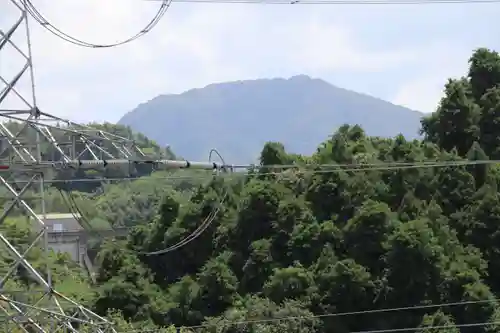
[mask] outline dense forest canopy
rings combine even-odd
[[[269,142],[262,148],[261,165],[296,164],[297,168],[284,171],[264,169],[247,174],[200,177],[194,173],[185,178],[160,172],[118,184],[111,183],[89,191],[73,188],[75,200],[93,227],[100,225],[132,227],[126,239],[115,239],[99,244],[97,282],[92,286],[83,271],[61,254],[52,254],[50,264],[56,268],[55,285],[99,313],[117,318],[125,331],[134,327],[182,327],[187,332],[250,333],[402,332],[500,332],[500,195],[500,167],[494,162],[500,159],[500,55],[493,51],[480,48],[473,53],[466,78],[449,79],[437,111],[422,121],[423,140],[407,140],[401,135],[394,138],[368,137],[358,125],[343,125],[310,156],[290,154],[281,143]],[[18,227],[19,221],[13,218],[1,229],[21,247],[26,246],[31,232]],[[52,187],[48,195],[50,211],[68,210],[61,200],[59,189]],[[12,283],[19,289],[28,289],[33,284],[20,272]],[[160,255],[149,256],[145,253],[164,249],[186,239],[184,246]],[[413,166],[395,168],[362,166],[403,162]],[[205,221],[211,222],[197,238],[186,238]],[[41,268],[48,263],[35,251],[31,259]],[[343,168],[327,169],[318,166],[326,164],[351,165]],[[215,208],[219,214],[206,220]],[[391,311],[372,311],[376,309],[400,309]],[[2,257],[3,268],[8,259]]]

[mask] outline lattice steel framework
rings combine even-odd
[[[23,0],[4,0],[18,12],[17,20],[9,27],[0,27],[0,60],[7,46],[16,51],[17,58],[22,60],[23,64],[14,75],[7,77],[7,73],[0,73],[0,116],[3,120],[0,124],[0,184],[10,196],[9,202],[5,203],[0,218],[0,226],[13,210],[22,210],[34,223],[38,224],[38,232],[31,245],[20,250],[4,234],[0,233],[0,241],[9,253],[11,262],[0,282],[0,330],[4,324],[8,333],[13,325],[23,332],[80,332],[83,326],[90,327],[93,332],[115,332],[112,323],[57,291],[52,282],[50,267],[47,263],[43,273],[34,267],[29,258],[30,251],[42,244],[46,255],[49,255],[47,229],[43,221],[45,214],[44,182],[55,177],[72,177],[77,172],[87,169],[105,170],[110,168],[133,169],[141,165],[150,165],[154,167],[179,168],[220,169],[227,167],[209,162],[194,162],[166,160],[147,156],[136,145],[132,140],[87,126],[77,124],[41,111],[37,105],[34,84],[28,14]],[[19,298],[19,292],[10,289],[13,275],[19,274],[20,270],[40,286],[33,294],[40,293],[36,296]],[[29,92],[23,94],[16,87],[22,77],[27,77],[29,81]],[[27,52],[12,37],[21,30],[26,30],[23,39]],[[15,96],[23,105],[13,107],[7,104],[8,96]],[[27,193],[33,192],[40,194],[37,198],[39,206],[32,204]],[[15,126],[5,122],[17,122]]]

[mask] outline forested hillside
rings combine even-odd
[[[101,292],[94,304],[101,313],[111,307],[123,310],[126,317],[138,320],[150,318],[158,324],[172,323],[178,326],[207,325],[206,332],[350,332],[438,326],[440,331],[497,332],[500,312],[496,299],[500,289],[499,264],[500,198],[497,191],[500,180],[499,168],[496,164],[436,167],[424,162],[499,159],[496,135],[499,131],[500,101],[500,59],[497,53],[479,49],[471,58],[469,76],[448,82],[439,110],[421,123],[425,141],[407,141],[402,135],[392,139],[368,137],[359,126],[344,126],[323,143],[313,156],[288,155],[279,143],[267,143],[261,154],[261,164],[322,164],[331,163],[351,165],[408,162],[418,166],[405,168],[375,168],[361,171],[349,166],[333,171],[307,171],[303,168],[275,174],[257,174],[245,178],[217,179],[207,188],[200,188],[188,205],[180,205],[173,195],[168,195],[163,201],[158,218],[131,233],[125,244],[111,243],[99,254],[103,263],[99,276]],[[221,206],[221,211],[204,233],[176,251],[159,256],[143,256],[139,253],[162,249],[188,236],[217,204]],[[453,302],[472,302],[454,306],[432,307],[371,314],[362,312],[374,309],[410,307]],[[361,312],[350,315],[333,315],[345,312]],[[263,322],[235,324],[255,320]],[[287,320],[263,321],[270,318]]]
[[[359,125],[345,125],[319,145],[317,151],[309,157],[288,153],[280,142],[268,142],[262,149],[260,163],[274,167],[259,168],[246,175],[237,173],[206,179],[154,173],[139,180],[105,186],[93,194],[76,194],[83,211],[93,218],[103,218],[112,224],[134,226],[126,239],[105,241],[98,256],[97,285],[93,286],[72,266],[61,258],[54,263],[61,273],[56,283],[103,315],[113,310],[127,328],[182,326],[186,332],[241,333],[296,333],[458,332],[487,333],[500,332],[500,171],[500,140],[500,55],[481,48],[472,54],[468,76],[448,81],[438,111],[422,121],[423,140],[407,140],[402,135],[391,139],[368,136]],[[79,288],[68,284],[68,268],[78,277]],[[16,281],[18,288],[26,288],[27,283],[21,274]],[[276,165],[296,165],[284,171]],[[168,248],[184,240],[183,246]],[[201,226],[205,227],[202,233],[194,232]]]

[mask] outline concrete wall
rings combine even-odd
[[[78,263],[82,267],[87,270],[93,282],[95,282],[95,276],[93,267],[92,263],[88,257],[87,250],[87,240],[85,232],[81,232],[73,233],[69,232],[65,233],[49,233],[48,238],[48,247],[57,252],[64,252],[69,254],[72,260]]]
[[[49,247],[56,252],[65,252],[69,254],[74,261],[79,262],[79,244],[77,243],[49,243]]]
[[[83,264],[83,255],[86,255],[86,241],[82,239],[77,233],[49,233],[48,238],[48,244],[50,248],[57,252],[67,252],[74,261]]]

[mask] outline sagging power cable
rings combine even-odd
[[[215,207],[195,230],[185,238],[175,244],[172,245],[160,250],[148,252],[140,251],[133,251],[140,255],[151,256],[162,255],[176,250],[180,248],[185,246],[193,241],[203,234],[205,230],[210,227],[218,215],[228,195],[228,191],[226,188],[223,193],[221,198]],[[209,161],[212,162],[213,156],[214,154],[218,156],[224,166],[226,164],[224,159],[221,155],[216,149],[212,149],[209,154]]]
[[[31,17],[45,29],[57,37],[65,41],[78,46],[90,48],[108,48],[120,46],[134,41],[150,32],[159,22],[164,16],[171,4],[171,0],[160,0],[161,2],[159,9],[151,20],[147,23],[145,27],[135,34],[125,39],[118,42],[106,44],[99,44],[88,42],[70,35],[66,33],[51,23],[36,7],[30,0],[19,0]]]

